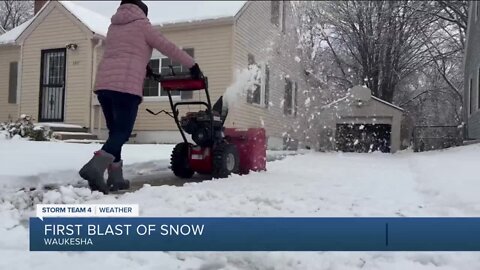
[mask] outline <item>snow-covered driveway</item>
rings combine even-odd
[[[58,143],[0,142],[0,181],[3,186],[0,197],[0,269],[63,269],[68,265],[69,269],[280,269],[480,269],[480,253],[437,253],[321,252],[297,253],[283,252],[242,253],[145,252],[59,253],[29,253],[28,248],[28,229],[25,225],[27,218],[33,214],[32,204],[38,203],[139,203],[142,216],[480,216],[479,178],[476,170],[479,160],[480,145],[427,153],[365,154],[309,153],[268,163],[268,171],[244,176],[233,176],[227,179],[185,184],[181,187],[171,186],[146,186],[133,193],[105,196],[98,193],[91,194],[88,189],[69,186],[49,191],[18,191],[18,187],[30,181],[44,182],[71,183],[79,182],[75,171],[81,163],[89,159],[91,151],[96,149],[96,145],[69,145]],[[136,173],[149,174],[164,170],[168,164],[171,146],[127,145],[125,155],[131,176]]]

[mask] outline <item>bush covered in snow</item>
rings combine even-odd
[[[27,138],[34,141],[45,141],[50,140],[51,136],[51,131],[42,127],[36,126],[35,125],[32,120],[33,120],[31,116],[22,114],[18,120],[4,123],[0,123],[0,137],[7,138],[13,138],[19,136],[23,138]]]

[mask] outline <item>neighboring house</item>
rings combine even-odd
[[[464,113],[466,121],[466,135],[467,139],[480,139],[480,47],[477,45],[480,44],[480,3],[476,1],[470,1],[468,21],[467,39],[465,52],[464,83]]]
[[[32,19],[0,37],[0,121],[17,118],[20,114],[30,114],[40,122],[57,122],[80,125],[104,139],[106,130],[102,112],[92,90],[95,79],[96,68],[101,58],[104,46],[104,40],[110,19],[68,1],[50,1],[45,4]],[[200,20],[170,23],[157,26],[164,35],[193,56],[208,77],[213,103],[235,81],[237,72],[255,64],[261,69],[261,79],[247,97],[241,97],[230,109],[225,126],[242,128],[255,127],[266,127],[269,148],[282,148],[284,144],[284,135],[291,127],[297,114],[297,105],[302,98],[300,89],[306,89],[300,66],[294,59],[296,52],[295,32],[294,25],[285,23],[291,16],[288,1],[248,1],[239,9],[226,16]],[[170,110],[165,94],[158,84],[146,80],[144,91],[144,100],[139,110],[132,141],[144,143],[174,143],[180,140],[174,121],[166,115],[152,116],[146,112],[146,108],[156,111]],[[170,63],[178,70],[184,69],[155,51],[150,64],[158,71],[164,72]],[[195,92],[191,95],[175,95],[176,100],[198,98],[200,94]],[[197,106],[190,106],[192,110],[198,110]]]
[[[362,86],[356,86],[349,90],[346,96],[329,104],[322,107],[318,113],[317,119],[317,123],[308,136],[310,139],[306,141],[307,145],[321,151],[364,152],[371,152],[375,151],[388,152],[395,152],[400,150],[401,140],[400,138],[403,110],[399,107],[373,96],[369,88]]]

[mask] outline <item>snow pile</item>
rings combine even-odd
[[[101,148],[101,145],[95,144],[79,144],[56,142],[37,142],[13,139],[5,141],[0,140],[0,190],[5,189],[10,190],[25,187],[38,187],[39,185],[60,183],[67,184],[76,184],[82,180],[78,175],[78,169],[92,157],[93,152]],[[161,167],[167,169],[173,145],[136,145],[128,144],[124,146],[122,153],[128,176],[132,173],[132,169],[135,169],[136,173],[140,170],[147,172],[151,170],[157,170]]]
[[[314,153],[310,152],[268,163],[267,172],[254,173],[244,176],[233,176],[228,179],[186,184],[182,187],[166,186],[146,186],[136,192],[123,195],[104,195],[97,192],[91,194],[87,189],[68,186],[45,192],[34,190],[3,192],[0,196],[0,269],[27,269],[50,270],[63,269],[67,264],[72,270],[81,269],[264,269],[367,269],[371,270],[398,269],[427,270],[480,269],[479,253],[431,252],[194,252],[157,252],[154,257],[148,252],[32,253],[28,251],[28,217],[32,215],[34,203],[139,203],[141,216],[194,216],[260,216],[335,217],[430,216],[480,216],[479,180],[476,170],[480,145],[473,145],[448,150],[422,153],[406,151],[395,154]],[[48,178],[63,177],[59,169],[74,168],[89,157],[93,146],[9,141],[11,148],[0,142],[0,171],[12,172],[14,166],[24,175],[49,170]],[[161,158],[167,159],[170,152],[158,146],[127,145],[125,157],[133,161],[146,161]],[[34,166],[39,155],[46,161],[41,168],[30,169],[29,165]]]

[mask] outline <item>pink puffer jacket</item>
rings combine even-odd
[[[105,43],[105,48],[103,56],[99,64],[96,76],[95,90],[105,89],[143,96],[143,86],[146,73],[146,65],[148,64],[152,54],[152,48],[156,49],[164,55],[185,66],[191,68],[194,64],[194,60],[189,55],[165,38],[159,31],[154,29],[146,16],[138,6],[131,4],[124,4],[119,7],[115,15],[112,16]]]

